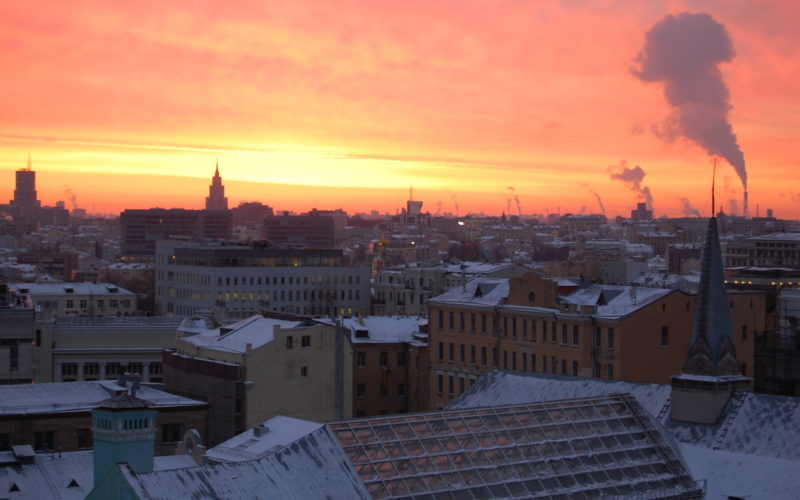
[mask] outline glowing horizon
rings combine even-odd
[[[631,73],[649,30],[669,14],[706,11],[730,33],[736,55],[719,67],[730,92],[730,120],[748,163],[750,216],[772,207],[778,217],[800,219],[800,193],[795,159],[800,156],[798,101],[794,84],[800,76],[800,39],[794,30],[800,7],[789,1],[760,6],[691,0],[656,3],[611,0],[599,3],[464,2],[454,5],[420,2],[233,2],[223,10],[215,2],[201,1],[191,10],[149,2],[83,2],[40,9],[20,3],[0,6],[0,66],[9,77],[0,91],[0,180],[0,203],[13,198],[13,174],[32,155],[40,201],[52,205],[74,191],[79,206],[95,213],[117,213],[125,208],[201,208],[217,157],[231,207],[242,200],[259,201],[279,210],[342,209],[353,212],[393,213],[404,206],[410,185],[428,212],[510,214],[600,213],[599,195],[609,217],[629,214],[641,197],[610,174],[624,161],[647,172],[641,184],[652,192],[655,215],[682,216],[691,208],[708,215],[712,157],[683,138],[664,140],[663,127],[670,113],[660,84],[642,82]],[[741,211],[742,187],[734,170],[723,162],[718,174],[719,198],[726,213]]]

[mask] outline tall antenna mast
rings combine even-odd
[[[713,164],[712,183],[711,195],[712,199],[711,208],[711,217],[715,217],[715,183],[716,167],[717,159],[715,156]]]

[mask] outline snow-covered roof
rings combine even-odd
[[[15,500],[40,500],[44,498],[58,498],[66,500],[83,500],[93,487],[93,451],[82,451],[63,453],[43,453],[33,455],[33,463],[18,463],[13,451],[0,452],[0,497]]]
[[[127,389],[111,379],[101,381],[86,381],[28,384],[0,385],[0,415],[16,415],[79,412],[89,411],[114,395]],[[145,401],[153,408],[158,408],[206,405],[207,403],[175,395],[143,384],[136,393],[137,397]]]
[[[653,288],[642,288],[619,285],[605,285],[595,284],[586,288],[580,289],[568,295],[561,297],[562,302],[576,305],[597,306],[596,317],[612,317],[625,316],[660,299],[673,291],[669,289]]]
[[[33,296],[72,295],[107,295],[107,294],[136,296],[134,292],[129,291],[111,283],[101,283],[83,282],[79,283],[63,282],[56,282],[52,283],[8,283],[10,289],[19,294],[27,294]]]
[[[341,318],[341,326],[351,331],[351,338],[354,343],[398,343],[415,341],[415,334],[420,333],[420,325],[427,324],[427,320],[414,316],[366,316],[361,318],[357,317]],[[338,320],[328,319],[321,319],[317,322],[335,325]],[[358,331],[367,331],[369,336],[365,337],[357,335]]]
[[[241,462],[226,462],[198,467],[138,474],[123,466],[121,470],[126,483],[138,498],[168,499],[177,498],[273,498],[287,500],[334,499],[372,500],[339,446],[325,428],[321,428],[270,455],[260,459]]]
[[[467,282],[462,286],[456,287],[448,291],[429,300],[430,303],[443,304],[470,304],[488,306],[492,306],[499,305],[507,299],[509,294],[509,280],[505,279],[478,277]]]
[[[320,423],[284,416],[276,416],[255,427],[248,430],[208,450],[206,455],[212,462],[239,462],[261,458],[276,452],[291,443],[322,427]]]
[[[336,437],[373,498],[440,498],[443,493],[448,498],[529,498],[545,496],[549,498],[657,498],[661,497],[702,498],[702,489],[689,475],[675,454],[633,397],[619,394],[554,402],[448,410],[421,414],[385,416],[330,423],[326,425]]]
[[[206,348],[232,352],[245,353],[248,344],[254,349],[261,347],[271,342],[275,338],[273,329],[276,325],[283,329],[296,328],[302,324],[297,321],[290,321],[264,317],[259,314],[232,324],[204,331],[199,324],[191,324],[189,329],[182,331],[196,333],[195,335],[184,335],[181,340]]]
[[[800,489],[788,487],[797,483],[800,469],[800,398],[749,393],[735,393],[716,425],[695,424],[671,420],[671,387],[667,385],[628,382],[530,373],[494,371],[481,379],[449,405],[447,409],[465,409],[504,404],[518,404],[553,401],[578,397],[595,397],[608,394],[628,393],[685,449],[685,444],[701,448],[700,452],[690,451],[687,460],[694,479],[709,479],[709,490],[741,497],[751,494],[753,498],[797,498],[796,492]],[[784,485],[765,485],[765,477],[760,473],[775,465],[774,471],[794,471],[780,478]],[[740,475],[735,483],[710,484],[732,477],[747,465],[750,473]],[[726,488],[732,485],[742,486],[735,491]],[[788,495],[777,495],[781,491],[789,491]],[[715,495],[707,498],[728,498]]]

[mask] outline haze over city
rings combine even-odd
[[[0,65],[7,76],[0,92],[0,175],[7,179],[32,156],[42,201],[71,200],[93,213],[118,213],[125,208],[173,207],[200,208],[204,189],[218,159],[231,201],[261,201],[282,210],[304,211],[313,207],[394,213],[404,205],[410,185],[431,213],[589,213],[626,214],[638,201],[650,202],[656,216],[708,215],[712,157],[718,157],[718,202],[724,212],[742,214],[744,181],[749,189],[750,215],[771,207],[779,217],[800,218],[796,160],[800,155],[796,132],[800,126],[796,82],[800,76],[796,27],[800,9],[796,2],[749,3],[713,1],[634,2],[277,2],[197,3],[192,9],[154,2],[7,3],[0,6]],[[673,50],[694,55],[690,62],[676,65],[660,48],[666,39],[687,41]],[[2,183],[0,199],[12,198],[12,183]]]

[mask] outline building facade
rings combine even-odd
[[[232,238],[232,214],[226,210],[195,210],[154,208],[152,209],[127,209],[120,214],[120,254],[123,260],[133,260],[152,261],[155,255],[157,241],[171,237],[220,239],[224,240]]]
[[[92,283],[88,282],[78,283],[8,283],[9,289],[15,295],[23,297],[30,297],[33,306],[41,311],[45,311],[53,317],[76,316],[128,316],[135,315],[137,311],[137,298],[136,294],[110,283]]]
[[[680,372],[689,344],[696,296],[681,291],[627,286],[595,285],[564,295],[559,294],[557,282],[531,273],[522,277],[508,280],[479,278],[429,301],[430,405],[432,409],[446,405],[475,382],[479,377],[495,368],[522,371],[642,382],[667,383],[672,375]],[[731,292],[729,296],[735,343],[744,373],[753,376],[754,336],[766,330],[765,295],[759,292]]]
[[[158,313],[187,316],[204,311],[218,310],[230,317],[245,318],[263,310],[310,315],[348,315],[370,311],[370,269],[366,267],[346,267],[341,265],[343,251],[330,249],[299,249],[268,247],[251,244],[223,244],[207,242],[189,242],[161,241],[158,245],[156,264],[156,298]]]

